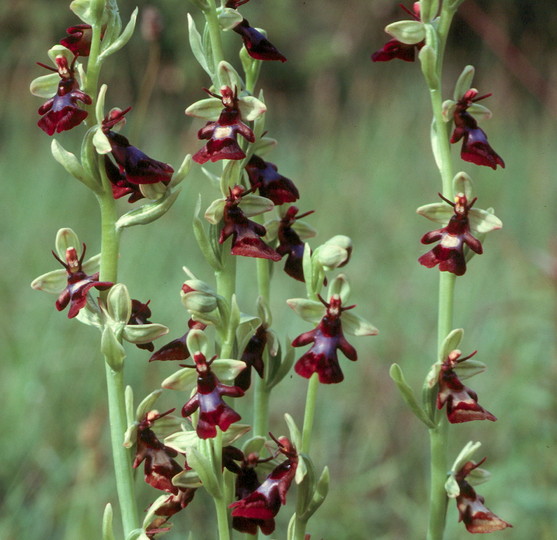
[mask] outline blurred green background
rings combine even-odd
[[[416,65],[399,62],[372,64],[368,57],[388,39],[382,26],[405,16],[391,0],[327,2],[251,2],[240,9],[253,25],[267,28],[270,39],[290,60],[285,64],[265,63],[261,81],[268,105],[267,128],[280,144],[269,157],[301,190],[300,210],[317,210],[308,220],[320,231],[314,246],[339,233],[352,236],[356,248],[348,272],[359,312],[381,329],[379,337],[352,339],[360,354],[356,364],[341,359],[346,381],[320,390],[313,459],[319,468],[328,463],[332,475],[331,493],[308,529],[315,540],[423,539],[427,520],[428,439],[425,428],[407,411],[388,376],[389,365],[397,361],[417,390],[435,357],[437,272],[423,268],[415,261],[424,250],[418,239],[432,226],[414,213],[417,206],[435,201],[440,185],[429,147],[429,102]],[[557,267],[556,206],[557,102],[555,98],[557,10],[552,2],[517,0],[466,1],[455,23],[447,60],[446,96],[452,95],[452,83],[466,63],[477,66],[476,88],[495,95],[485,102],[495,115],[482,125],[507,167],[498,171],[461,162],[454,147],[456,165],[473,177],[480,207],[494,206],[505,227],[487,238],[484,255],[475,258],[457,285],[456,325],[465,328],[464,353],[476,350],[489,371],[471,381],[483,405],[500,419],[495,423],[481,422],[452,426],[452,456],[469,440],[480,440],[493,480],[478,489],[491,509],[515,527],[497,534],[502,538],[551,540],[557,536],[557,424],[555,343]],[[97,208],[94,198],[50,158],[50,140],[36,125],[40,100],[28,94],[29,81],[45,72],[34,63],[48,61],[46,52],[76,20],[64,1],[6,0],[0,4],[0,172],[2,176],[2,349],[0,437],[0,539],[5,540],[91,540],[100,538],[100,521],[105,502],[115,500],[107,432],[103,366],[97,350],[98,334],[54,310],[54,297],[30,290],[31,279],[57,266],[50,253],[57,228],[71,226],[94,254],[99,249]],[[170,214],[148,227],[129,230],[122,239],[120,276],[136,299],[151,300],[153,320],[170,326],[172,338],[182,334],[186,315],[178,298],[185,264],[206,281],[212,281],[191,234],[191,213],[199,191],[206,205],[216,196],[196,169]],[[196,10],[188,1],[156,1],[163,19],[158,76],[146,116],[132,112],[125,133],[149,155],[178,166],[184,155],[200,148],[195,136],[201,122],[183,116],[184,107],[203,96],[201,88],[209,83],[192,59],[187,40],[186,12]],[[138,31],[129,46],[111,58],[102,76],[109,85],[108,107],[135,105],[142,85],[149,47]],[[305,294],[302,286],[277,270],[273,296],[276,328],[291,338],[309,328],[284,305],[284,299]],[[301,422],[306,382],[293,375],[281,383],[272,401],[272,429],[276,435],[287,432],[281,416],[287,411]],[[212,540],[213,508],[200,493],[189,508],[174,518],[175,530],[166,537],[176,540],[192,529],[195,539]],[[138,398],[155,388],[175,367],[147,364],[147,353],[130,347],[126,375]],[[447,540],[467,538],[453,502],[449,507]],[[249,278],[240,282],[243,311],[253,311],[256,293]],[[159,493],[141,485],[141,503],[145,508]],[[75,131],[56,136],[67,148],[76,149]],[[169,393],[164,404],[181,407],[186,397]],[[275,538],[284,538],[286,510],[282,510]],[[123,0],[119,5],[126,21],[136,3]],[[240,276],[253,272],[253,261],[240,261]],[[229,41],[232,61],[239,43],[232,34]]]

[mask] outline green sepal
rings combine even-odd
[[[191,489],[195,489],[203,486],[201,481],[197,472],[193,470],[184,470],[172,478],[172,483],[176,486],[182,488]]]
[[[151,184],[143,184],[139,185],[140,192],[144,197],[153,201],[160,201],[169,190],[165,184],[161,182]]]
[[[480,448],[481,444],[480,442],[475,442],[469,441],[463,448],[458,455],[450,469],[452,473],[456,473],[462,468],[464,464],[471,460],[474,453]]]
[[[243,16],[235,9],[224,7],[223,9],[222,7],[217,9],[218,17],[219,24],[222,30],[226,31],[231,29],[238,25],[243,20]]]
[[[432,148],[432,151],[436,165],[439,170],[442,170],[443,166],[443,161],[441,157],[440,143],[440,139],[438,134],[436,121],[433,117],[430,129],[430,136]],[[445,137],[444,128],[441,132],[441,137]]]
[[[472,443],[471,441],[466,444],[457,457],[451,468],[448,479],[445,483],[445,490],[449,498],[456,498],[460,493],[460,488],[455,478],[456,473],[469,461],[471,461],[472,456],[481,445],[481,442]],[[471,485],[484,482],[489,479],[489,474],[487,471],[480,469],[476,469],[468,475],[467,480]],[[474,478],[474,473],[476,470],[480,470],[475,479]]]
[[[456,81],[453,96],[454,101],[459,101],[464,95],[471,87],[475,72],[475,68],[471,65],[467,65],[463,70]]]
[[[168,494],[163,494],[156,499],[149,507],[147,511],[142,524],[143,530],[146,530],[156,516],[156,512],[168,499]]]
[[[150,540],[143,529],[139,528],[135,529],[134,529],[128,533],[125,540]],[[164,496],[162,496],[158,498],[162,498]]]
[[[246,456],[251,453],[255,453],[260,455],[264,447],[266,442],[266,438],[261,436],[255,436],[246,441],[242,446],[242,451]]]
[[[70,4],[70,9],[84,22],[90,25],[96,25],[101,24],[102,20],[103,10],[105,4],[104,0],[73,0]]]
[[[270,199],[261,196],[249,194],[242,198],[240,205],[241,208],[246,217],[251,217],[268,212],[273,209],[275,205]]]
[[[98,126],[98,130],[102,132],[102,123],[104,119],[105,100],[108,87],[106,84],[102,84],[99,90],[97,98],[95,105],[95,113]],[[97,149],[98,153],[107,153],[105,152],[101,152]],[[95,134],[94,139],[97,134]]]
[[[455,366],[454,371],[457,372],[459,379],[464,380],[470,378],[483,372],[487,369],[486,364],[478,360],[472,358],[465,361],[459,363]]]
[[[426,23],[430,23],[437,15],[439,11],[439,0],[420,0],[420,18],[422,22]]]
[[[503,228],[503,224],[501,220],[491,212],[488,210],[473,208],[469,212],[469,219],[470,229],[473,233],[484,234]]]
[[[113,513],[112,506],[109,502],[105,507],[103,514],[102,527],[102,540],[115,540],[113,529]]]
[[[339,296],[343,304],[347,303],[350,293],[350,287],[349,283],[345,274],[339,274],[330,282],[328,290],[327,297],[329,299],[336,295]]]
[[[110,143],[107,137],[100,128],[97,128],[94,133],[92,140],[94,146],[98,154],[104,155],[110,153],[112,150]]]
[[[102,324],[100,314],[100,310],[94,304],[88,303],[85,308],[86,309],[81,309],[76,317],[81,323],[89,326],[93,326],[100,329],[102,328]],[[95,311],[91,308],[96,308]]]
[[[255,120],[266,112],[267,108],[265,104],[254,96],[246,96],[240,98],[238,102],[239,109],[241,113],[242,119],[246,121],[253,121]]]
[[[280,219],[273,219],[263,223],[266,230],[266,233],[264,237],[265,241],[269,243],[274,241],[278,239],[278,231],[280,223]]]
[[[445,100],[442,104],[442,115],[445,122],[452,122],[454,118],[454,113],[456,109],[456,102],[452,100]]]
[[[217,499],[222,497],[222,492],[216,475],[209,457],[203,452],[194,447],[190,447],[188,454],[188,465],[192,467],[198,474],[203,486],[212,497]],[[200,439],[200,447],[204,442]]]
[[[209,65],[208,58],[209,58],[208,54],[203,45],[202,39],[197,29],[194,20],[188,12],[187,16],[188,22],[188,33],[190,46],[194,56],[199,64],[212,80],[214,74]]]
[[[379,330],[364,318],[350,311],[343,312],[341,318],[343,330],[347,333],[356,336],[373,336],[378,334]]]
[[[127,287],[121,283],[116,283],[110,288],[107,298],[107,310],[111,318],[117,322],[127,324],[131,316],[132,310],[131,299]]]
[[[225,199],[221,198],[213,201],[209,206],[205,212],[204,216],[206,220],[210,223],[214,225],[218,224],[223,218],[224,208],[226,203]]]
[[[50,73],[50,74],[39,76],[32,81],[29,88],[32,95],[46,99],[52,98],[57,92],[58,86],[61,79],[58,73]]]
[[[448,498],[456,498],[460,493],[460,488],[458,483],[454,475],[450,474],[446,481],[444,485],[446,493]]]
[[[97,164],[98,164],[98,155],[93,140],[99,128],[95,126],[89,129],[84,136],[81,148],[81,164],[90,177],[93,178],[97,185],[102,185],[102,183]]]
[[[431,420],[423,409],[418,403],[416,399],[413,391],[406,381],[399,365],[395,363],[391,365],[389,373],[390,376],[397,386],[405,402],[419,420],[420,419],[429,429],[433,429],[436,427],[435,423]]]
[[[289,430],[289,438],[293,444],[297,448],[301,448],[302,438],[301,432],[297,426],[295,421],[291,415],[285,412],[284,417],[285,421]]]
[[[474,116],[476,118],[482,120],[489,120],[492,116],[491,110],[484,106],[478,103],[473,103],[468,107],[467,112]]]
[[[251,147],[252,154],[256,154],[260,157],[264,157],[266,155],[278,144],[277,140],[270,137],[259,137]]]
[[[131,343],[140,344],[148,343],[165,335],[170,331],[165,325],[154,323],[150,324],[134,325],[126,325],[122,332],[122,338]]]
[[[286,300],[289,307],[295,311],[302,319],[308,322],[316,324],[320,322],[326,312],[326,308],[322,303],[315,301],[302,298],[295,298]]]
[[[299,458],[294,480],[299,487],[298,495],[298,499],[302,508],[305,509],[310,498],[310,493],[314,479],[314,474],[313,465],[309,457],[304,454],[299,454],[298,458]]]
[[[148,203],[128,212],[119,218],[116,223],[116,228],[120,230],[124,228],[139,225],[144,225],[154,221],[165,215],[175,202],[181,190],[172,190],[168,189],[163,197],[154,202]]]
[[[295,540],[296,530],[297,517],[296,513],[293,513],[287,527],[287,540]]]
[[[223,105],[221,100],[213,97],[197,101],[186,108],[185,113],[186,115],[207,120],[214,121],[218,119],[223,109]]]
[[[122,32],[119,37],[114,40],[107,48],[102,51],[98,58],[99,62],[103,61],[109,56],[113,54],[119,50],[126,45],[131,38],[134,32],[138,13],[138,8],[136,7],[132,13],[129,21]]]
[[[195,369],[186,367],[179,370],[174,373],[162,381],[161,388],[182,391],[189,391],[195,384],[197,377],[197,373]]]
[[[400,42],[402,43],[411,45],[419,43],[425,39],[426,35],[425,25],[419,21],[404,20],[402,21],[398,21],[390,24],[385,27],[385,31]]]
[[[143,419],[147,412],[151,410],[158,399],[162,395],[163,389],[157,389],[145,397],[138,406],[135,412],[135,420],[139,422]]]
[[[199,217],[199,214],[201,206],[201,196],[199,196],[194,212],[193,223],[193,229],[195,238],[202,253],[205,259],[214,270],[221,271],[223,268],[221,256],[220,244],[218,251],[214,249],[213,245],[209,240],[204,228],[203,223]]]
[[[98,194],[102,193],[102,188],[85,170],[76,156],[72,153],[64,149],[60,143],[55,139],[53,139],[51,145],[51,151],[54,159],[64,167],[66,171],[78,180],[81,181],[84,185]]]
[[[168,188],[173,188],[179,185],[188,175],[191,170],[192,162],[192,158],[191,154],[187,154],[184,159],[178,170],[174,173],[170,182],[168,185]]]
[[[216,359],[211,365],[211,369],[215,374],[221,381],[232,381],[246,368],[246,364],[244,361],[232,359]]]
[[[464,172],[458,172],[453,179],[453,189],[455,194],[463,193],[470,202],[473,198],[473,184],[472,180],[469,175]]]
[[[445,203],[432,203],[419,207],[415,212],[432,221],[443,225],[447,224],[454,213],[454,208],[450,206]]]
[[[228,160],[223,169],[220,182],[220,188],[221,192],[225,198],[229,196],[229,192],[232,187],[240,183],[240,179],[242,174],[243,174],[244,168],[243,169],[244,160]]]
[[[345,266],[350,260],[352,249],[352,241],[347,235],[335,235],[316,249],[312,257],[315,260],[327,271],[330,271]]]
[[[304,221],[296,220],[292,228],[297,233],[301,240],[306,241],[307,239],[315,237],[317,234],[317,230],[308,224]]]
[[[205,334],[202,330],[198,329],[193,329],[188,332],[187,339],[187,346],[192,356],[193,355],[200,353],[207,358],[208,354],[208,340]]]
[[[451,331],[445,338],[439,350],[439,354],[438,358],[439,362],[443,362],[449,355],[453,350],[458,349],[459,345],[462,340],[464,335],[464,331],[462,328],[458,328]]]
[[[32,281],[30,285],[33,289],[42,291],[53,294],[58,294],[67,286],[67,273],[65,269],[58,269],[39,276]]]
[[[72,248],[76,250],[78,258],[81,257],[82,253],[83,247],[76,233],[70,228],[62,228],[57,231],[55,242],[55,249],[60,259],[65,260],[67,249]]]
[[[300,516],[303,521],[308,521],[323,503],[328,493],[330,481],[330,476],[328,467],[324,467],[319,479],[315,485],[311,499],[308,502],[304,511]]]
[[[220,61],[217,67],[218,80],[221,82],[222,86],[226,86],[238,94],[245,88],[245,84],[241,77],[235,69],[231,64],[225,61]]]
[[[126,356],[124,348],[118,340],[112,329],[109,325],[105,325],[102,334],[100,351],[105,357],[107,363],[114,372],[122,371],[124,359]]]
[[[48,55],[54,65],[57,67],[56,58],[60,56],[65,58],[70,67],[74,59],[74,53],[65,47],[59,44],[57,44],[48,50]]]

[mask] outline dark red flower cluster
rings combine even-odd
[[[425,45],[425,40],[415,44],[406,44],[401,42],[396,39],[391,39],[379,50],[372,54],[371,58],[373,62],[389,61],[397,58],[407,62],[415,62],[416,51],[418,51]],[[402,5],[400,7],[416,21],[420,21],[420,7],[419,2],[415,2],[412,11]]]
[[[200,322],[190,319],[188,322],[188,329],[184,335],[170,342],[159,349],[150,357],[149,362],[156,361],[184,360],[190,357],[190,353],[187,346],[187,338],[188,334],[191,329],[197,329],[204,330],[207,326]]]
[[[504,529],[513,526],[490,511],[484,504],[485,500],[482,496],[478,495],[471,485],[466,480],[467,476],[484,462],[486,458],[476,464],[469,460],[457,473],[455,477],[460,489],[460,493],[456,499],[457,506],[459,513],[459,521],[463,521],[468,532],[473,533],[488,533]]]
[[[216,429],[217,425],[223,432],[227,430],[231,424],[241,419],[240,415],[223,401],[222,396],[239,397],[244,396],[244,391],[239,387],[225,385],[221,383],[211,369],[211,364],[215,357],[208,362],[202,353],[197,353],[192,356],[195,363],[195,368],[197,372],[197,393],[182,407],[182,416],[187,417],[199,409],[199,417],[196,430],[199,437],[203,439],[216,437]]]
[[[237,139],[238,134],[253,143],[255,139],[253,132],[247,125],[242,122],[236,91],[234,91],[228,87],[223,87],[221,91],[222,95],[214,94],[208,91],[211,96],[221,99],[224,107],[217,121],[211,121],[198,131],[198,139],[208,140],[205,146],[195,154],[192,159],[199,164],[204,164],[209,160],[213,162],[224,159],[235,160],[243,159],[246,155],[238,144]]]
[[[111,146],[111,153],[116,165],[105,155],[106,172],[111,184],[114,197],[119,198],[131,193],[128,202],[134,202],[144,197],[139,188],[140,184],[154,184],[160,182],[166,185],[170,182],[174,169],[169,165],[151,158],[129,143],[129,139],[111,130],[115,125],[124,121],[124,116],[131,108],[125,110],[113,109],[107,117],[103,120],[102,129]]]
[[[155,519],[149,526],[147,532],[152,536],[157,533],[164,532],[169,529],[162,527],[170,517],[184,508],[191,502],[195,494],[196,489],[176,487],[172,482],[172,478],[184,470],[174,459],[178,456],[178,452],[160,442],[152,428],[155,422],[174,411],[173,409],[161,414],[155,411],[148,412],[140,422],[138,426],[136,452],[133,464],[134,469],[144,462],[144,478],[146,483],[159,490],[165,491],[170,494],[167,500],[156,510],[155,514],[160,517]]]
[[[466,361],[476,354],[476,351],[467,357],[460,358],[461,354],[459,350],[453,350],[444,361],[441,367],[438,380],[439,388],[437,398],[437,408],[440,409],[446,404],[447,408],[447,416],[450,423],[459,423],[477,420],[485,420],[496,421],[496,417],[479,405],[477,394],[472,390],[464,385],[460,380],[454,369],[458,364]]]
[[[287,274],[296,280],[304,282],[303,259],[305,244],[293,228],[294,223],[298,220],[314,212],[313,210],[297,216],[298,208],[292,205],[285,213],[280,222],[278,229],[278,236],[279,244],[276,251],[282,256],[287,255],[284,270]]]
[[[326,313],[315,329],[304,333],[294,339],[291,346],[298,347],[313,343],[312,347],[295,363],[295,372],[308,379],[316,372],[321,383],[328,384],[341,382],[344,378],[338,361],[337,350],[341,350],[347,358],[353,361],[357,361],[357,353],[354,347],[345,338],[342,329],[341,316],[343,312],[356,306],[342,307],[342,301],[338,295],[334,295],[327,304],[320,296],[321,301],[326,308]]]
[[[43,117],[38,121],[38,126],[49,135],[69,130],[78,125],[88,116],[88,112],[78,107],[78,101],[88,105],[92,103],[92,99],[86,94],[79,89],[79,85],[75,77],[75,69],[74,71],[76,57],[69,67],[66,57],[60,56],[55,58],[58,70],[39,63],[42,67],[58,73],[61,78],[56,94],[39,108],[38,113]]]
[[[239,205],[243,196],[249,194],[251,190],[246,190],[240,185],[230,189],[230,194],[225,203],[223,215],[224,224],[219,237],[219,243],[223,243],[232,235],[232,245],[231,254],[259,258],[264,258],[276,261],[280,260],[281,256],[260,238],[266,234],[265,227],[247,218]]]
[[[86,250],[85,244],[83,244],[81,257],[78,258],[76,249],[72,247],[66,250],[66,262],[62,261],[55,252],[52,252],[55,258],[63,265],[66,270],[68,275],[66,288],[60,294],[55,304],[57,310],[62,311],[70,303],[70,308],[68,314],[68,318],[74,318],[87,303],[87,295],[91,288],[95,288],[99,290],[106,290],[114,284],[110,282],[99,282],[99,272],[89,276],[82,270],[82,265]]]
[[[439,265],[440,271],[447,271],[459,276],[463,275],[466,270],[466,262],[464,252],[465,244],[476,253],[480,255],[483,251],[481,242],[471,234],[468,214],[476,200],[475,197],[469,204],[465,195],[461,193],[456,196],[454,203],[439,194],[442,199],[454,208],[455,212],[446,227],[426,233],[420,241],[424,244],[430,244],[440,240],[439,244],[430,251],[421,256],[418,260],[421,264],[429,268]]]
[[[299,193],[294,183],[289,179],[278,173],[277,166],[272,163],[265,161],[254,153],[245,168],[252,188],[256,188],[261,196],[268,198],[276,205],[293,202],[299,199]]]
[[[479,128],[476,120],[467,110],[472,104],[492,95],[488,94],[477,97],[478,92],[474,89],[470,89],[465,93],[461,99],[457,102],[453,117],[454,117],[455,128],[450,139],[450,143],[456,143],[462,139],[461,158],[465,161],[490,167],[495,170],[498,164],[504,169],[505,165],[503,159],[492,149],[483,130]]]
[[[275,517],[279,512],[281,505],[286,504],[286,494],[294,478],[298,463],[298,455],[295,448],[288,438],[280,437],[277,442],[279,451],[287,458],[272,471],[263,483],[259,485],[252,460],[244,464],[244,473],[237,483],[237,495],[245,495],[241,499],[231,504],[234,529],[249,534],[256,535],[258,526],[263,534],[271,535],[275,528]]]

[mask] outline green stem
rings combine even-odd
[[[123,445],[124,435],[127,425],[125,409],[123,371],[116,372],[112,370],[106,361],[105,366],[107,386],[110,426],[111,440],[116,482],[124,533],[124,537],[139,526],[139,520],[136,505],[134,482],[132,471],[130,452]]]
[[[100,74],[101,63],[97,60],[100,52],[101,40],[101,35],[102,29],[100,25],[93,25],[90,52],[87,64],[87,71],[86,84],[83,89],[85,93],[92,97],[97,95],[98,82]],[[89,115],[86,121],[88,125],[92,125],[96,122],[94,113],[96,101],[96,99],[94,99],[92,104],[84,107],[87,111],[88,109]]]
[[[236,256],[229,253],[230,245],[230,239],[223,246],[223,269],[215,273],[217,284],[217,293],[226,299],[225,300],[230,307],[233,294],[234,296],[236,285]],[[228,324],[223,342],[221,346],[220,358],[232,358],[234,348],[235,334],[236,328],[230,328]]]
[[[130,453],[123,445],[124,436],[127,426],[127,420],[125,410],[125,389],[123,379],[123,371],[114,372],[106,360],[105,365],[108,399],[111,440],[117,490],[121,513],[123,527],[125,536],[140,525],[137,511]],[[103,184],[103,193],[97,197],[99,202],[101,214],[101,247],[100,280],[117,282],[119,242],[118,234],[115,225],[117,217],[115,201],[100,157],[99,162],[99,167]]]
[[[429,430],[430,440],[431,465],[430,478],[430,508],[427,540],[443,540],[445,527],[448,499],[445,489],[445,485],[447,473],[447,453],[449,433],[447,418],[436,412],[437,427]],[[454,198],[453,187],[453,174],[450,141],[450,124],[444,121],[442,113],[442,99],[441,88],[430,88],[430,95],[434,121],[434,131],[432,139],[432,145],[441,177],[443,195],[450,200]],[[439,272],[438,323],[438,335],[437,342],[439,351],[445,338],[453,328],[455,275],[447,272]],[[444,5],[437,30],[437,73],[438,81],[442,81],[443,61],[448,32],[455,12]]]
[[[217,91],[220,89],[221,83],[218,72],[218,65],[224,58],[220,26],[217,13],[215,0],[207,0],[208,8],[204,13],[206,20],[208,30],[211,44],[215,73],[215,79],[213,83],[216,87]]]
[[[309,380],[306,398],[302,436],[302,443],[300,451],[302,453],[309,454],[309,451],[311,443],[312,432],[316,408],[317,393],[319,386],[318,374],[314,373]]]

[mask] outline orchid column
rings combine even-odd
[[[496,417],[479,405],[476,393],[462,384],[461,380],[481,372],[487,366],[471,358],[476,352],[464,357],[458,347],[463,337],[463,330],[454,326],[454,294],[457,278],[465,273],[471,257],[484,251],[482,243],[486,234],[503,226],[491,209],[481,210],[475,207],[477,198],[473,194],[471,178],[464,172],[458,172],[455,176],[450,144],[462,141],[461,160],[493,168],[504,167],[504,162],[489,145],[486,134],[477,124],[477,118],[488,118],[492,113],[476,102],[490,95],[479,96],[471,86],[474,70],[472,66],[466,67],[456,82],[453,100],[442,101],[443,60],[448,33],[453,17],[463,0],[424,0],[414,3],[412,10],[402,7],[413,19],[392,23],[385,28],[393,38],[383,48],[372,55],[373,62],[397,59],[413,63],[418,56],[431,99],[433,118],[431,128],[431,140],[434,159],[441,178],[442,191],[439,195],[443,202],[433,203],[417,208],[419,214],[443,226],[424,235],[420,241],[424,244],[440,243],[419,258],[419,262],[426,267],[439,269],[438,325],[437,358],[425,380],[420,404],[396,363],[392,365],[391,374],[404,399],[418,418],[429,428],[431,454],[431,486],[428,540],[443,540],[448,499],[456,497],[460,520],[471,533],[500,530],[510,526],[483,506],[483,499],[475,493],[472,484],[486,479],[478,464],[469,460],[479,444],[470,444],[460,453],[447,476],[449,431],[449,424],[481,420],[495,421]],[[447,416],[443,416],[439,410],[446,406]]]

